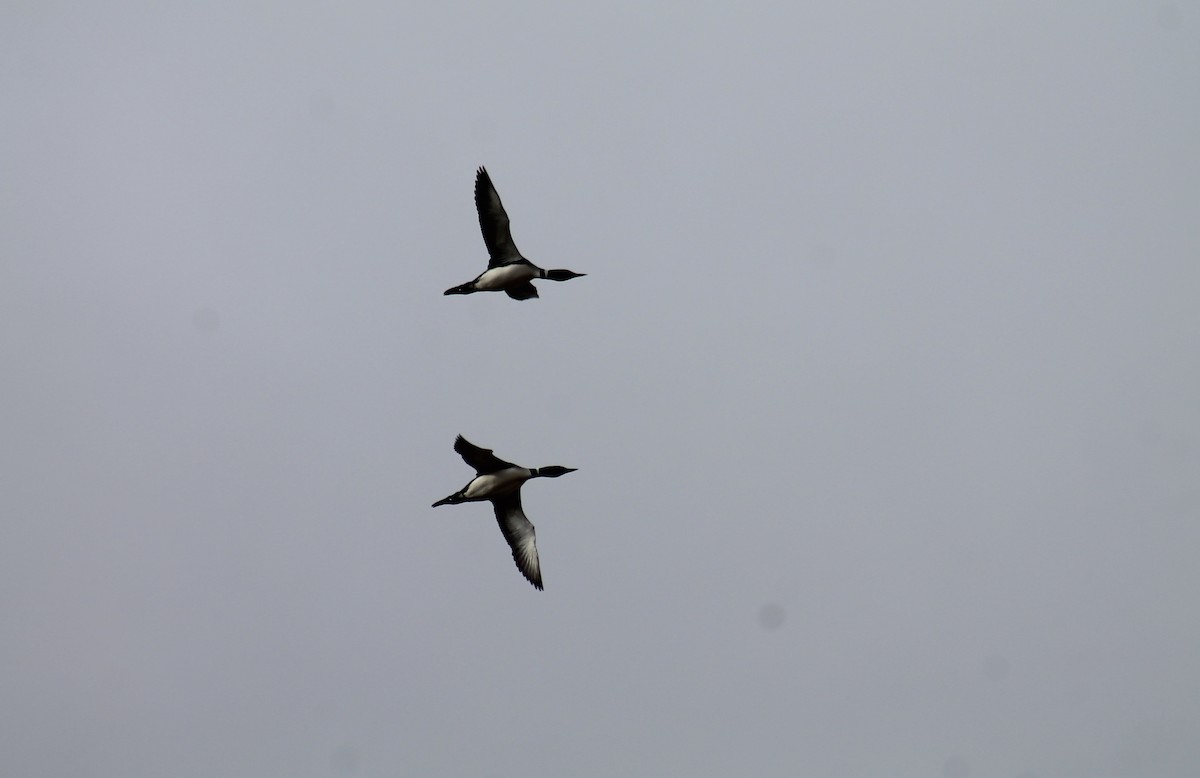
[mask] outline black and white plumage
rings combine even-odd
[[[475,187],[475,197],[481,230],[490,257],[488,268],[472,281],[446,290],[443,295],[470,294],[483,291],[503,291],[513,299],[524,300],[538,297],[538,292],[531,282],[535,279],[562,281],[586,275],[563,269],[546,270],[535,265],[521,255],[512,238],[509,218],[485,168],[478,169]]]
[[[543,588],[534,527],[525,515],[521,504],[520,489],[527,480],[539,477],[557,477],[576,470],[560,466],[551,466],[539,468],[524,468],[496,457],[491,450],[474,445],[459,434],[453,448],[476,473],[476,477],[456,493],[434,503],[432,507],[475,501],[490,501],[502,533],[511,548],[514,560],[521,573],[539,590]]]

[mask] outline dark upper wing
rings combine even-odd
[[[539,297],[537,289],[532,283],[527,281],[522,284],[511,286],[505,289],[506,294],[511,298],[517,300],[525,300]]]
[[[492,450],[481,448],[467,441],[463,436],[459,435],[455,440],[454,449],[468,465],[475,469],[478,475],[486,474],[516,466],[500,459],[493,454]]]
[[[512,550],[512,554],[517,567],[530,583],[539,590],[543,589],[539,560],[536,546],[534,525],[523,514],[519,491],[492,500],[493,506],[500,529]]]
[[[475,197],[482,234],[490,257],[489,268],[522,258],[511,237],[509,219],[487,171],[482,167],[478,170],[475,188]]]

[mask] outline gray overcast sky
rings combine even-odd
[[[0,358],[0,527],[0,774],[15,776],[770,776],[1008,778],[1195,776],[1200,761],[1200,12],[1184,2],[930,3],[497,5],[381,3],[7,3],[0,26]],[[526,487],[524,505],[536,525],[547,591],[535,592],[517,572],[486,504],[429,508],[471,475],[450,447],[458,432],[522,465],[573,465],[579,472]],[[523,304],[499,295],[441,296],[485,267],[471,191],[476,167],[486,164],[513,220],[515,242],[535,263],[589,273]]]

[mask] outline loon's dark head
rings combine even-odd
[[[587,274],[578,273],[564,269],[552,269],[546,271],[546,278],[550,280],[560,281],[564,281],[579,277],[585,276]]]
[[[536,471],[534,477],[547,477],[556,478],[566,474],[578,470],[575,468],[570,468],[556,465],[539,468]]]

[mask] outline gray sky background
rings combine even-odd
[[[27,3],[6,4],[0,29],[0,346],[4,372],[0,410],[0,774],[15,776],[896,776],[1050,778],[1196,775],[1200,733],[1200,13],[1185,2],[919,3],[498,5],[377,3]],[[579,472],[526,487],[524,504],[537,529],[547,591],[538,594],[517,573],[487,505],[429,507],[472,474],[450,448],[458,432],[522,465],[573,465]],[[589,273],[520,305],[500,295],[441,296],[485,267],[471,191],[476,167],[487,165],[513,221],[515,242],[535,263]]]

